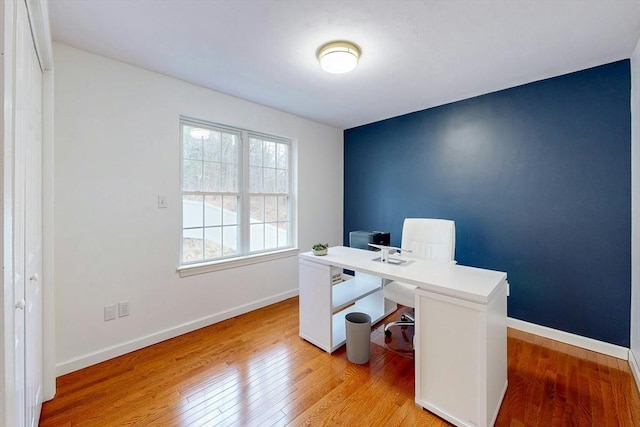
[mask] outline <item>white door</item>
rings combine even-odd
[[[16,331],[16,354],[15,375],[19,394],[17,398],[24,410],[23,416],[17,415],[22,426],[37,427],[43,398],[42,391],[43,366],[42,351],[42,301],[41,282],[42,250],[42,162],[41,158],[42,142],[42,73],[35,49],[25,3],[20,0],[17,5],[15,112],[14,179],[14,289],[16,301],[15,319]]]
[[[26,426],[26,390],[25,323],[26,319],[25,310],[26,305],[25,282],[25,196],[26,144],[28,124],[28,113],[27,90],[28,86],[27,55],[30,49],[26,49],[28,42],[28,23],[26,19],[25,4],[20,0],[16,5],[17,11],[16,30],[15,85],[15,105],[14,142],[13,219],[13,252],[14,286],[15,309],[14,313],[15,339],[15,359],[16,408],[22,412],[17,414],[16,421],[19,426]]]

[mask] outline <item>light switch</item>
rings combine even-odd
[[[167,208],[167,199],[165,195],[158,195],[158,208]]]
[[[113,305],[104,306],[104,322],[116,319],[117,309],[117,305],[115,304],[111,304]]]

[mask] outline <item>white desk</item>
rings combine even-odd
[[[374,261],[380,255],[375,252],[345,247],[331,247],[327,256],[315,256],[310,252],[299,254],[300,337],[331,353],[345,343],[344,314],[353,311],[369,313],[374,324],[396,309],[396,305],[383,297],[379,280],[354,279],[332,286],[331,277],[343,268],[365,273],[382,278],[410,283],[418,286],[415,302],[416,325],[414,342],[415,350],[415,403],[458,426],[490,426],[494,423],[507,387],[507,348],[506,325],[507,288],[506,273],[469,267],[405,258],[407,262],[399,265]]]

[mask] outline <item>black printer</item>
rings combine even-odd
[[[355,248],[366,249],[375,251],[379,250],[368,245],[369,243],[390,246],[390,232],[374,231],[353,231],[349,233],[349,246]]]

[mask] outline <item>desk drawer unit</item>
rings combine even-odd
[[[499,286],[487,304],[466,301],[419,289],[416,294],[416,327],[414,340],[416,363],[416,404],[459,426],[481,427],[494,425],[507,385],[507,348],[506,325],[507,287],[505,279]]]

